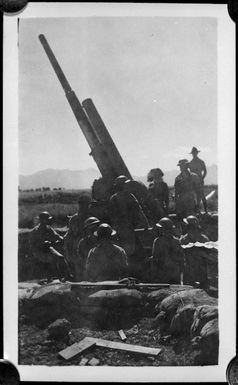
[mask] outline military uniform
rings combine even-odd
[[[121,245],[126,252],[128,256],[132,255],[135,250],[135,235],[134,230],[135,226],[142,222],[145,227],[148,227],[148,223],[142,209],[134,195],[126,191],[122,191],[115,194],[111,196],[109,203],[110,213],[111,211],[111,217],[113,221],[113,225],[117,232]]]
[[[198,158],[193,158],[189,163],[189,167],[190,171],[197,174],[200,178],[202,184],[204,183],[203,176],[203,172],[206,173],[206,169],[205,162],[199,158],[197,157]]]
[[[195,192],[198,187],[202,185],[200,183],[200,179],[197,174],[191,172],[187,169],[185,176],[181,173],[176,177],[175,182],[175,206],[176,212],[179,217],[184,217],[194,213],[196,205],[196,199]]]
[[[33,256],[35,260],[48,266],[49,270],[55,270],[57,269],[59,273],[62,277],[65,276],[65,273],[68,273],[67,266],[66,262],[62,254],[57,251],[54,246],[58,242],[62,242],[63,238],[49,225],[41,226],[43,225],[39,224],[31,231],[30,236],[30,241],[31,249]]]
[[[152,259],[154,280],[161,283],[168,283],[175,284],[180,283],[180,274],[183,270],[184,258],[183,248],[182,250],[179,240],[171,234],[167,234],[159,237],[154,240],[152,252]]]
[[[201,184],[199,189],[198,187],[195,192],[196,193],[197,205],[197,209],[199,212],[200,203],[202,199],[205,211],[207,211],[207,207],[206,198],[205,198],[203,189],[204,183],[204,179],[207,173],[205,162],[199,158],[198,157],[197,155],[200,151],[195,147],[193,147],[191,151],[192,156],[193,154],[193,158],[189,163],[189,168],[191,172],[195,173],[199,176]]]
[[[84,234],[84,222],[89,216],[88,212],[84,213],[80,213],[80,212],[75,214],[70,218],[68,231],[64,239],[64,245],[65,255],[67,259],[70,263],[73,268],[74,268],[74,264],[77,259],[77,248],[79,241],[83,238]]]
[[[181,244],[185,245],[191,243],[199,242],[202,243],[209,242],[209,238],[205,235],[203,234],[198,230],[194,231],[191,231],[186,234],[181,236],[180,240]]]
[[[75,265],[75,277],[77,281],[85,280],[86,276],[86,263],[89,251],[93,248],[95,247],[98,242],[98,241],[97,237],[92,234],[91,234],[87,236],[86,236],[79,241],[77,248],[77,258],[74,265]]]
[[[95,248],[91,249],[88,255],[86,263],[86,277],[88,281],[97,281],[114,280],[118,280],[126,276],[127,270],[128,265],[126,252],[120,247],[112,243],[112,241],[108,239],[103,239]]]
[[[157,220],[167,215],[168,211],[169,201],[169,192],[168,185],[163,181],[158,181],[160,182],[153,181],[155,182],[150,183],[148,190],[150,198],[151,198],[156,201],[154,205],[157,216]]]

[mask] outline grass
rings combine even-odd
[[[38,216],[41,211],[49,211],[54,218],[53,226],[63,227],[67,226],[68,220],[67,216],[77,212],[77,203],[79,195],[83,193],[90,195],[90,190],[69,190],[38,192],[19,192],[19,228],[33,228],[38,222]],[[217,185],[210,185],[204,187],[205,196],[215,189],[216,193],[212,199],[208,201],[208,209],[211,211],[217,211],[218,208]],[[174,202],[173,198],[174,194],[174,190],[171,186],[170,191],[170,208],[172,212],[174,209]]]

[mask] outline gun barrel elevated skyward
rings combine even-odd
[[[56,74],[65,92],[66,97],[69,103],[79,125],[91,149],[91,153],[103,177],[108,178],[112,180],[119,175],[124,175],[131,179],[131,175],[124,162],[107,129],[98,112],[91,99],[87,99],[84,101],[82,106],[64,74],[57,60],[44,35],[39,35],[39,39]]]

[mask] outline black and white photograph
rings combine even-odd
[[[230,18],[225,5],[131,4],[47,4],[30,4],[16,17],[5,16],[4,129],[4,305],[6,358],[16,365],[23,380],[64,381],[191,381],[196,379],[200,381],[225,381],[226,366],[235,355],[235,163],[234,136],[235,24]]]

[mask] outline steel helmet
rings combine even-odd
[[[84,229],[85,229],[95,224],[100,223],[100,220],[98,218],[94,217],[91,217],[87,218],[84,222]]]
[[[106,239],[110,239],[111,237],[112,236],[116,234],[116,232],[109,224],[105,223],[104,223],[100,225],[97,230],[94,234],[95,235],[99,238],[101,239],[105,238]]]
[[[172,221],[172,220],[167,217],[164,217],[159,220],[159,221],[156,225],[157,227],[161,227],[165,229],[166,230],[171,230],[176,227],[174,225]]]
[[[199,225],[199,221],[197,217],[192,215],[188,216],[188,217],[183,219],[183,222],[187,224],[188,225],[196,227],[200,226]]]

